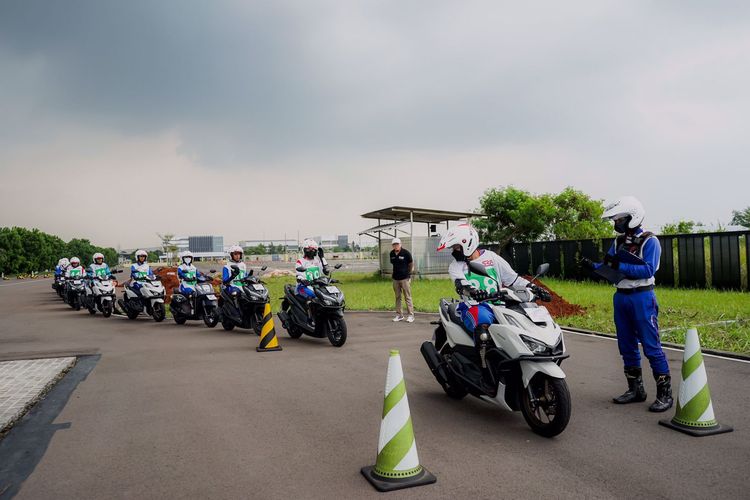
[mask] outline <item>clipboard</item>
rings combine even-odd
[[[626,278],[625,274],[606,265],[602,265],[597,269],[593,271],[594,274],[604,279],[613,285],[617,285],[621,281]]]
[[[621,249],[617,253],[616,255],[620,262],[633,265],[646,265],[645,261],[644,261],[636,255]]]

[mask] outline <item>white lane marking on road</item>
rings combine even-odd
[[[583,333],[562,329],[568,334],[573,334],[590,338],[604,339],[606,340],[617,341],[617,339],[612,337],[597,335]],[[709,357],[718,359],[722,360],[731,361],[750,364],[750,360],[746,360],[726,357],[707,353],[701,354],[705,357]],[[681,349],[663,346],[663,349],[678,352],[683,352],[683,349]]]
[[[17,285],[47,283],[52,278],[42,278],[44,279],[39,279],[19,282],[15,283],[0,284],[0,287],[16,286]]]

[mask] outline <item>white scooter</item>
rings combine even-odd
[[[115,296],[115,285],[112,274],[107,276],[95,276],[86,278],[85,294],[83,297],[83,304],[88,310],[91,315],[96,314],[97,309],[101,312],[105,318],[110,317],[114,309]],[[111,271],[114,273],[119,273],[123,271]]]
[[[432,341],[424,342],[420,350],[432,372],[449,397],[462,399],[467,393],[511,411],[521,411],[526,421],[533,431],[545,437],[552,437],[561,433],[568,424],[571,412],[571,400],[564,373],[560,367],[562,360],[567,358],[561,329],[552,318],[546,308],[536,305],[537,297],[532,289],[518,290],[505,289],[497,282],[498,291],[485,300],[491,304],[496,322],[489,327],[489,337],[481,341],[478,353],[471,334],[467,332],[456,308],[459,302],[446,299],[440,301],[440,318]],[[482,264],[473,261],[468,264],[471,272],[492,280]],[[548,272],[550,265],[541,264],[534,279]],[[550,296],[545,290],[538,289],[536,294]]]
[[[122,299],[118,303],[129,319],[136,319],[143,310],[145,308],[148,315],[152,316],[156,322],[160,322],[164,320],[166,316],[165,299],[165,288],[158,277],[146,277],[140,278],[133,278],[133,281],[137,281],[141,285],[139,289],[134,288],[132,282],[125,285]]]

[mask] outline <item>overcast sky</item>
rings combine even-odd
[[[128,1],[5,1],[0,4],[0,225],[33,226],[66,238],[87,237],[99,244],[126,247],[156,245],[156,232],[224,235],[226,244],[241,239],[355,233],[371,224],[358,215],[393,204],[472,211],[485,188],[510,184],[537,192],[559,191],[569,184],[603,200],[630,193],[643,199],[652,228],[676,219],[728,222],[732,210],[750,205],[750,1],[575,1],[571,2],[439,1]]]

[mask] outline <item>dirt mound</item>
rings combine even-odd
[[[538,302],[547,308],[552,316],[556,318],[570,316],[580,315],[585,313],[585,308],[575,304],[572,304],[568,302],[540,280],[536,279],[536,283],[549,291],[552,297],[552,301],[548,303]],[[525,276],[526,279],[530,280],[532,276]]]

